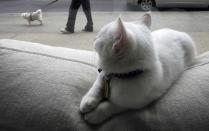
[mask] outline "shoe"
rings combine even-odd
[[[87,32],[93,32],[93,27],[84,27],[86,28],[82,29],[82,31]]]
[[[92,32],[93,32],[93,22],[91,14],[91,10],[89,9],[85,10],[83,10],[87,20],[87,21],[85,28],[81,31]]]
[[[70,34],[74,33],[74,31],[70,31],[65,28],[63,28],[59,31],[61,31],[61,33],[66,34]]]

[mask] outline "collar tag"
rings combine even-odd
[[[104,90],[103,88],[104,92],[103,90],[103,95],[105,99],[108,99],[110,94],[110,80],[111,80],[109,76],[104,76],[103,78],[104,86]]]

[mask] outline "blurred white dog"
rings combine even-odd
[[[31,25],[31,21],[35,21],[36,20],[40,22],[40,26],[41,25],[43,24],[42,11],[43,10],[39,9],[33,12],[29,12],[21,13],[21,16],[28,21],[28,24]]]

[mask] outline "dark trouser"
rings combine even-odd
[[[80,6],[81,4],[83,9],[84,10],[91,10],[90,5],[90,1],[88,0],[72,0],[70,7],[71,9],[78,10]]]
[[[72,0],[69,10],[69,14],[68,18],[67,25],[66,29],[72,31],[74,31],[74,28],[76,16],[78,10],[80,6],[81,4],[83,9],[83,10],[87,19],[87,23],[85,27],[86,28],[92,28],[93,30],[93,23],[91,14],[90,1],[88,0]]]

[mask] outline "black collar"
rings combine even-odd
[[[106,74],[106,78],[107,77],[111,78],[114,77],[122,79],[132,78],[143,73],[145,71],[139,69],[125,73],[112,73]],[[99,74],[102,70],[100,67],[98,70]]]

